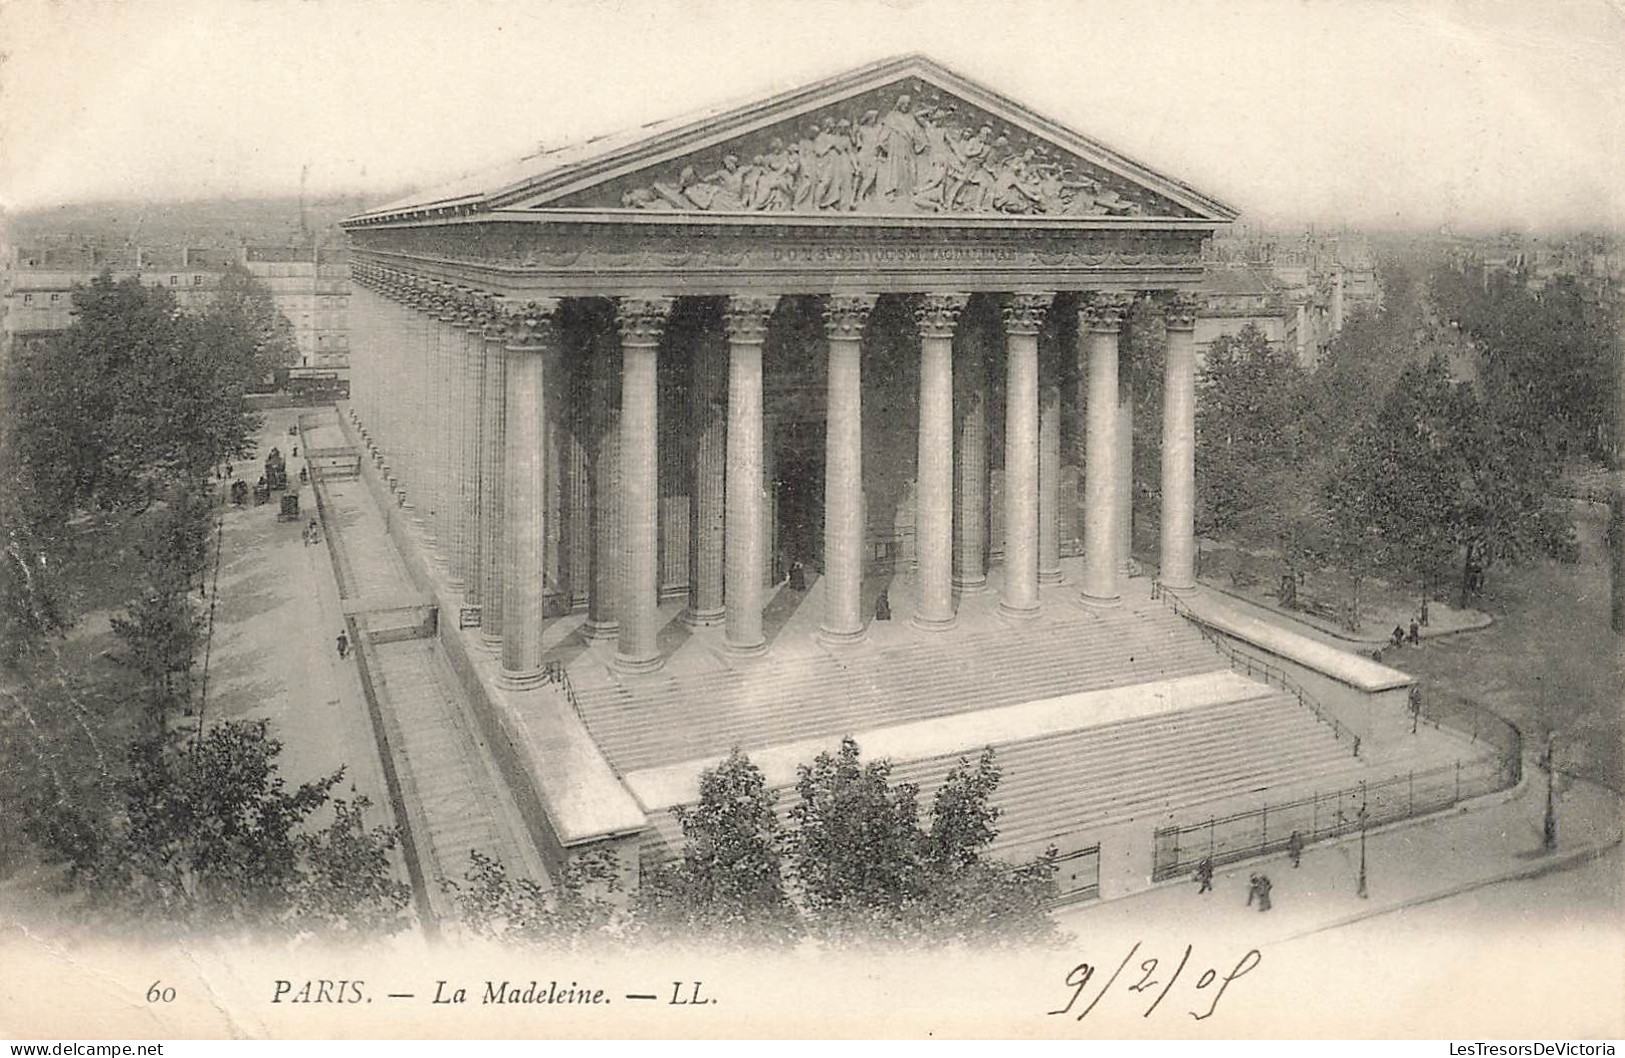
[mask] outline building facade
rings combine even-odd
[[[8,342],[29,342],[66,330],[72,323],[73,291],[108,271],[116,281],[135,277],[144,285],[169,289],[182,310],[197,311],[213,300],[224,270],[235,262],[266,286],[275,304],[292,326],[302,368],[348,374],[348,266],[342,243],[330,249],[319,245],[176,248],[70,246],[19,248],[10,263],[6,310],[0,322]]]

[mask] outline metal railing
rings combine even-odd
[[[1254,657],[1236,647],[1223,634],[1193,612],[1187,603],[1165,590],[1159,590],[1156,594],[1173,612],[1191,623],[1230,663],[1233,668],[1252,678],[1260,678],[1295,697],[1299,704],[1311,711],[1319,720],[1329,726],[1338,741],[1348,738],[1353,756],[1360,756],[1361,739],[1340,721],[1297,681],[1282,668]]]
[[[557,685],[579,719],[585,724],[585,717],[578,698],[571,683],[565,664],[559,660],[551,660],[544,663],[543,670],[544,681]]]
[[[1521,779],[1523,735],[1516,725],[1501,716],[1458,695],[1431,693],[1424,695],[1418,691],[1411,699],[1410,707],[1413,734],[1423,724],[1436,730],[1447,729],[1467,739],[1474,745],[1488,745],[1494,749],[1496,757],[1514,771],[1512,785]]]
[[[1373,783],[1362,783],[1327,792],[1195,823],[1158,828],[1154,836],[1153,881],[1161,881],[1191,872],[1205,859],[1214,867],[1289,850],[1295,834],[1302,846],[1341,837],[1369,829],[1445,810],[1463,801],[1516,786],[1521,774],[1521,749],[1511,757],[1477,758],[1399,775]]]

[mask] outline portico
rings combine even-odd
[[[575,610],[585,611],[584,634],[614,639],[616,668],[631,676],[661,668],[659,601],[681,596],[689,626],[723,625],[726,654],[740,660],[773,649],[762,619],[771,586],[820,580],[819,639],[832,650],[862,640],[875,613],[861,593],[866,572],[911,572],[913,611],[894,614],[926,634],[952,627],[963,595],[984,589],[990,563],[1000,566],[998,613],[1019,622],[1041,611],[1040,584],[1059,584],[1063,554],[1084,560],[1069,589],[1097,607],[1116,603],[1127,564],[1130,458],[1120,340],[1131,307],[1148,300],[1164,320],[1160,578],[1172,590],[1193,588],[1193,286],[1201,279],[1200,243],[1234,215],[1227,207],[919,57],[885,62],[741,109],[525,160],[532,171],[402,202],[348,221],[356,290],[356,412],[401,504],[419,518],[446,576],[502,659],[505,682],[521,688],[539,678],[541,626]]]

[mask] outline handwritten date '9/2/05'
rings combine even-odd
[[[1157,1010],[1187,970],[1195,974],[1195,968],[1190,966],[1194,946],[1187,944],[1176,964],[1165,965],[1159,958],[1149,957],[1135,961],[1142,951],[1138,941],[1089,1000],[1085,998],[1096,978],[1097,966],[1087,962],[1078,963],[1066,974],[1065,983],[1072,992],[1063,1008],[1047,1011],[1049,1015],[1073,1015],[1079,1021],[1084,1020],[1122,979],[1124,986],[1119,992],[1130,999],[1149,998],[1150,1002],[1140,1016],[1148,1018]],[[1226,973],[1221,967],[1209,966],[1187,983],[1198,997],[1194,1008],[1187,1012],[1199,1022],[1213,1016],[1227,989],[1258,966],[1262,956],[1257,949],[1250,949]]]

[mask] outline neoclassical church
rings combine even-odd
[[[1082,899],[1150,884],[1153,830],[1259,790],[1291,788],[1361,764],[1384,739],[1377,712],[1346,711],[1341,721],[1243,673],[1173,605],[1194,591],[1194,325],[1203,241],[1237,215],[1226,205],[921,56],[879,62],[760,100],[568,146],[351,218],[353,430],[402,546],[419,553],[439,632],[543,861],[554,866],[585,849],[620,849],[630,876],[681,842],[670,809],[695,797],[699,773],[738,746],[781,788],[794,783],[795,766],[849,735],[927,793],[957,758],[994,744],[1005,772],[1000,847],[1015,855],[1052,844],[1063,853],[1062,895]],[[1407,681],[1385,669],[1357,673],[1378,697]],[[1157,458],[1134,456],[1136,406]]]

